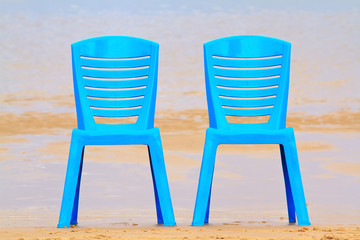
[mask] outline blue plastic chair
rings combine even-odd
[[[209,214],[211,189],[216,153],[218,145],[223,144],[279,144],[280,148],[283,171],[285,182],[288,210],[289,222],[296,222],[295,211],[299,225],[310,225],[308,215],[302,183],[293,128],[286,128],[286,118],[289,82],[290,60],[290,43],[277,39],[259,36],[234,36],[215,40],[204,44],[205,75],[209,122],[210,127],[207,129],[197,195],[192,226],[201,226],[208,222]],[[262,122],[248,123],[230,122],[230,118],[244,118],[248,120],[261,116],[268,116],[267,120]]]
[[[173,211],[166,172],[159,129],[154,127],[154,119],[157,85],[158,55],[159,47],[157,43],[142,39],[122,36],[109,36],[89,39],[72,44],[72,56],[74,89],[78,127],[73,130],[61,209],[58,226],[59,228],[77,224],[79,193],[85,145],[147,145],[150,159],[150,163],[153,181],[158,223],[162,223],[166,226],[176,225]],[[118,118],[137,117],[136,122],[124,124],[101,124],[96,122],[97,116],[106,119]]]

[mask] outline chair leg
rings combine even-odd
[[[81,179],[83,163],[84,155],[84,151],[85,147],[83,147],[82,152],[80,167],[78,180],[76,190],[75,198],[74,202],[72,215],[70,224],[73,225],[77,225],[78,210],[79,200],[80,189]]]
[[[285,185],[286,195],[287,202],[288,214],[289,222],[291,223],[295,223],[296,221],[295,210],[293,198],[290,184],[289,179],[288,171],[287,169],[286,160],[285,156],[284,149],[283,145],[280,145],[280,149],[282,165],[283,172]]]
[[[301,176],[297,152],[295,138],[292,134],[292,140],[285,144],[283,144],[286,163],[289,180],[294,204],[297,218],[299,225],[310,225],[307,208],[305,198],[301,177]]]
[[[211,190],[214,168],[216,155],[217,145],[215,145],[211,139],[206,139],[205,142],[203,157],[199,180],[196,200],[194,212],[192,226],[203,226],[205,222],[208,222],[209,214],[210,202]]]
[[[77,212],[78,196],[80,185],[80,181],[82,165],[82,158],[83,154],[84,146],[78,143],[76,136],[73,135],[71,141],[69,157],[66,176],[64,189],[61,208],[58,226],[56,227],[61,228],[66,227],[70,227],[71,224],[76,223],[77,219]]]
[[[154,185],[155,193],[155,200],[157,194],[158,198],[157,204],[160,209],[159,213],[162,215],[162,219],[165,226],[172,226],[176,225],[171,199],[169,187],[167,178],[165,165],[162,146],[160,136],[159,134],[156,138],[156,141],[153,141],[148,145],[150,153],[153,176]]]
[[[150,162],[151,172],[153,181],[154,193],[155,197],[156,209],[157,214],[158,224],[160,224],[164,223],[163,219],[160,205],[159,201],[158,192],[154,176],[153,166],[151,157],[149,145],[148,147],[148,151]]]

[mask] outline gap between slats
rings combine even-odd
[[[233,57],[222,56],[216,55],[211,56],[214,58],[222,59],[235,60],[259,60],[270,59],[281,58],[282,56],[283,55],[278,55],[262,57],[251,57],[247,58]]]
[[[111,68],[99,67],[95,67],[81,66],[82,69],[92,70],[107,71],[123,71],[134,70],[149,69],[150,66],[148,64],[147,66],[133,67],[116,68]]]
[[[279,85],[275,85],[263,87],[252,87],[246,88],[234,87],[230,87],[218,85],[216,87],[220,89],[238,90],[244,90],[251,91],[267,89],[274,89],[279,87]]]
[[[274,107],[274,105],[265,106],[257,107],[240,107],[230,106],[222,105],[223,108],[232,109],[247,110],[263,109],[269,109]]]
[[[276,75],[264,77],[246,77],[248,78],[242,77],[228,77],[217,75],[213,76],[216,78],[222,79],[239,80],[261,80],[270,79],[279,78],[280,76],[281,75]]]
[[[146,56],[133,57],[125,58],[100,58],[85,56],[80,56],[80,58],[85,59],[95,60],[104,61],[123,61],[127,60],[125,61],[132,60],[137,60],[150,58],[150,55],[146,55]]]
[[[98,117],[94,116],[94,119],[97,124],[114,125],[130,124],[134,124],[137,122],[138,116],[126,117]]]
[[[228,99],[241,100],[250,100],[248,101],[262,99],[276,98],[276,95],[270,95],[272,96],[256,97],[237,97],[221,96],[218,97]]]
[[[236,70],[236,71],[247,70],[261,70],[272,69],[281,68],[281,65],[268,66],[264,67],[230,67],[215,65],[212,67],[219,69]]]
[[[126,88],[103,88],[93,87],[85,86],[85,89],[97,90],[102,91],[117,91],[121,92],[122,91],[127,91],[141,89],[145,89],[146,87],[146,85],[142,86]]]
[[[98,107],[90,106],[91,109],[105,110],[112,111],[123,110],[125,111],[126,110],[139,109],[143,106],[127,107],[117,107],[119,108],[113,107]]]
[[[84,79],[94,80],[105,81],[122,81],[133,80],[144,79],[148,78],[148,75],[144,75],[146,76],[135,77],[125,78],[105,78],[95,77],[83,76]]]
[[[90,107],[91,111],[93,116],[100,117],[127,117],[138,116],[140,112],[141,107],[139,108],[127,108],[125,111],[125,108],[122,108],[122,110],[116,110],[112,108],[94,108]]]
[[[251,117],[240,117],[225,115],[226,119],[228,123],[245,124],[257,124],[266,123],[269,121],[270,117],[270,115],[263,116]]]
[[[87,96],[87,98],[92,99],[98,100],[111,101],[115,101],[120,100],[118,101],[126,100],[130,100],[144,98],[144,96],[131,97],[127,98],[126,97],[124,98],[105,98],[97,97]]]

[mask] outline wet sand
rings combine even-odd
[[[68,130],[76,127],[76,117],[75,113],[66,113],[44,112],[28,111],[20,114],[10,113],[0,113],[0,136],[9,136],[25,134],[55,134],[61,129]],[[287,119],[287,125],[293,127],[295,131],[316,132],[360,132],[360,112],[341,110],[319,115],[309,115],[302,113],[289,113]],[[206,109],[189,109],[191,110],[176,111],[156,112],[155,126],[160,128],[162,133],[170,133],[174,134],[183,133],[195,133],[206,130],[208,126],[208,118]]]

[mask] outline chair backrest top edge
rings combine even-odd
[[[116,39],[116,38],[121,39],[138,40],[143,42],[147,42],[150,44],[154,44],[159,45],[159,43],[146,39],[138,37],[129,36],[123,35],[110,35],[106,36],[102,36],[90,38],[85,39],[81,40],[78,41],[71,44],[73,46],[79,45],[79,44],[92,41],[101,40],[107,40],[111,38]]]
[[[209,41],[203,44],[205,45],[209,45],[214,44],[217,42],[225,40],[230,40],[234,39],[235,40],[240,38],[247,39],[245,38],[252,39],[267,40],[276,42],[280,42],[284,43],[291,44],[291,43],[284,40],[272,37],[257,35],[238,35],[234,36],[231,36],[214,39]]]

